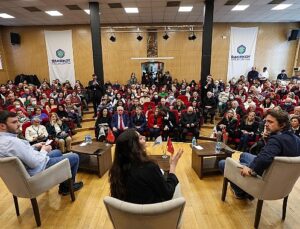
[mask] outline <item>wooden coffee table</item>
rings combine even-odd
[[[112,145],[101,142],[92,142],[92,144],[88,144],[85,146],[76,145],[72,146],[71,150],[79,155],[80,159],[79,165],[79,169],[91,171],[97,173],[99,177],[104,176],[105,172],[109,170],[112,164],[112,160],[111,149]]]
[[[192,147],[192,167],[201,180],[202,179],[204,175],[220,173],[218,166],[218,162],[223,159],[227,157],[231,157],[231,154],[226,153],[222,152],[218,153],[215,153],[215,148],[216,142],[201,142],[201,141],[197,144],[204,148],[201,150],[199,150],[194,147]],[[225,147],[226,145],[222,143],[222,147]]]

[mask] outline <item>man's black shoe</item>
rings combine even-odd
[[[62,187],[64,188],[59,188],[59,189],[58,193],[64,196],[67,195],[71,194],[70,193],[69,188],[68,188]],[[74,192],[80,190],[83,186],[83,182],[81,181],[79,182],[77,182],[73,184],[73,188]]]
[[[246,195],[242,194],[236,192],[234,188],[233,189],[231,185],[230,188],[233,194],[236,199],[244,200],[247,199]]]

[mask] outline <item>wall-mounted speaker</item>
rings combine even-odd
[[[16,33],[11,33],[13,32],[10,33],[11,43],[13,45],[17,45],[15,44],[19,45],[21,43],[21,39],[20,34]]]
[[[298,30],[291,30],[290,36],[288,37],[288,41],[300,39],[300,29],[296,29]]]

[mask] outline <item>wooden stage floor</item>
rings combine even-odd
[[[184,154],[179,163],[176,171],[181,184],[182,193],[186,200],[186,206],[183,215],[183,223],[182,228],[187,229],[206,228],[210,229],[243,228],[248,229],[253,227],[256,204],[257,200],[251,201],[243,201],[235,199],[229,189],[228,192],[226,202],[221,202],[222,175],[208,176],[201,181],[191,167],[191,149],[187,143],[174,143],[175,150],[181,147],[184,149]],[[90,228],[99,228],[110,229],[112,226],[103,203],[103,198],[109,194],[108,174],[107,173],[100,179],[97,175],[79,171],[77,179],[84,181],[84,188],[76,193],[76,201],[72,203],[69,196],[62,197],[57,193],[58,187],[54,188],[38,197],[38,201],[42,223],[42,228],[85,229]],[[282,201],[265,201],[262,212],[260,228],[268,228],[272,229],[277,228],[298,228],[300,224],[300,183],[298,181],[291,194],[288,201],[287,216],[285,222],[281,222]],[[29,199],[19,199],[20,213],[19,217],[16,216],[12,196],[7,190],[1,179],[0,182],[0,228],[14,229],[15,228],[35,228],[36,224]],[[153,154],[158,154],[162,148],[158,147],[154,148],[150,147],[147,149]],[[237,158],[238,154],[233,155]]]

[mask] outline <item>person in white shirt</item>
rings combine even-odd
[[[269,73],[266,66],[265,68],[264,66],[263,70],[259,75],[259,79],[261,83],[262,83],[268,79],[269,79]]]
[[[0,112],[0,158],[10,157],[14,156],[19,158],[24,165],[29,175],[33,176],[50,167],[54,165],[60,161],[66,158],[68,159],[70,164],[73,182],[73,188],[75,192],[83,187],[83,183],[79,182],[75,183],[75,178],[77,173],[79,162],[79,157],[76,153],[71,153],[63,155],[60,150],[52,150],[51,145],[46,145],[45,142],[41,142],[34,145],[30,145],[28,141],[18,138],[17,135],[19,132],[20,124],[18,121],[17,114],[6,110]],[[69,192],[68,184],[64,182],[59,185],[59,193],[66,196]]]

